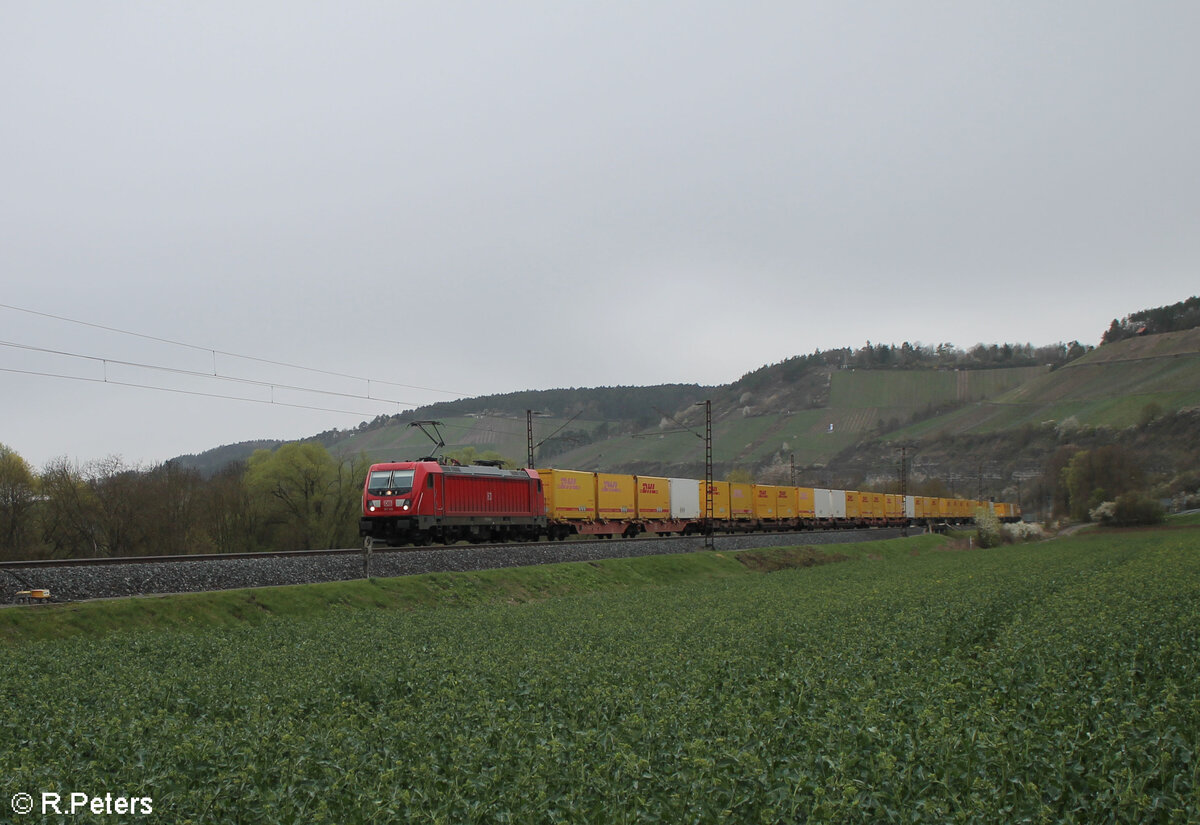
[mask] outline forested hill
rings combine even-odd
[[[980,467],[990,467],[998,488],[1011,487],[1013,473],[1035,474],[1063,444],[1129,442],[1155,462],[1173,465],[1196,451],[1187,422],[1200,406],[1200,328],[1153,335],[1140,326],[1133,336],[1097,348],[1074,342],[1035,347],[1027,344],[978,345],[966,350],[947,344],[875,344],[814,352],[757,368],[728,385],[707,387],[695,384],[532,390],[441,403],[313,437],[335,454],[381,460],[421,456],[432,449],[424,435],[408,426],[414,420],[439,419],[447,450],[495,454],[523,465],[526,451],[526,410],[534,411],[535,462],[541,465],[694,477],[703,471],[703,455],[694,437],[705,428],[701,401],[712,401],[715,469],[719,476],[737,470],[764,481],[788,479],[793,463],[809,481],[840,486],[877,483],[894,474],[894,444],[913,445],[916,474],[947,479],[981,474]],[[264,445],[257,442],[181,459],[182,464],[210,473]],[[1188,299],[1166,314],[1180,323],[1196,299]],[[1128,319],[1165,317],[1159,310],[1147,310]]]
[[[715,388],[692,384],[671,384],[645,387],[626,386],[587,388],[565,388],[545,390],[530,390],[437,403],[391,417],[399,421],[430,419],[487,413],[524,414],[527,409],[536,413],[593,420],[624,421],[641,426],[657,422],[662,415],[655,410],[674,410],[707,397]]]
[[[630,436],[681,419],[697,424],[696,404],[710,399],[716,419],[753,417],[771,411],[802,411],[828,408],[834,373],[877,370],[907,373],[964,370],[1004,370],[1013,368],[1064,364],[1092,349],[1077,342],[1038,347],[1027,344],[979,345],[966,351],[945,343],[934,346],[873,344],[869,341],[862,348],[819,351],[755,369],[729,385],[670,384],[645,387],[630,386],[528,390],[442,402],[361,423],[354,431],[332,430],[308,439],[342,451],[363,449],[373,456],[417,454],[427,450],[421,436],[406,429],[415,420],[450,420],[447,444],[497,450],[515,459],[524,454],[523,440],[514,439],[528,410],[535,413],[544,432],[561,431],[546,440],[539,454],[548,458],[568,451],[569,446],[595,441],[597,437]],[[210,475],[264,447],[275,448],[280,442],[256,441],[226,446],[176,459],[180,464]],[[958,398],[957,390],[945,394],[921,392],[917,408],[929,413]],[[497,438],[497,427],[478,422],[506,420],[503,437]],[[903,405],[906,418],[918,410]],[[854,425],[843,432],[857,432]],[[975,381],[978,388],[989,382]]]

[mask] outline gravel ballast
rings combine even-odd
[[[324,555],[272,556],[174,561],[137,561],[98,565],[28,567],[8,566],[0,570],[0,601],[11,604],[18,590],[48,588],[54,602],[139,595],[209,591],[239,588],[316,583],[365,578],[363,550],[348,550]],[[435,572],[466,571],[553,563],[693,552],[705,548],[702,536],[670,539],[643,538],[628,540],[565,542],[477,547],[467,545],[421,550],[374,550],[370,555],[370,574],[374,577],[393,577]],[[880,540],[898,537],[902,531],[894,529],[813,532],[783,536],[746,534],[714,537],[717,550],[730,551],[774,546],[817,545]]]

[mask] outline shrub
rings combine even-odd
[[[1045,538],[1045,532],[1040,524],[1027,522],[1017,522],[1001,525],[1001,536],[1008,542],[1019,542],[1036,541]]]
[[[1115,501],[1104,503],[1091,512],[1093,518],[1105,526],[1121,527],[1151,525],[1162,523],[1165,518],[1165,510],[1159,502],[1141,493],[1131,492],[1118,497]]]
[[[995,547],[1001,544],[1001,531],[999,519],[989,508],[978,508],[975,512],[974,518],[976,526],[976,543],[981,548],[988,548]]]

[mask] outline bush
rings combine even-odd
[[[989,548],[999,546],[1001,542],[1001,527],[998,517],[988,508],[978,508],[975,512],[974,519],[976,526],[976,543],[981,548]]]
[[[1165,519],[1165,510],[1159,502],[1140,493],[1132,492],[1118,497],[1114,502],[1106,502],[1092,512],[1092,517],[1105,526],[1122,527],[1151,525],[1162,523]]]
[[[1040,524],[1027,522],[1016,522],[1001,525],[1001,534],[1005,541],[1012,542],[1038,541],[1045,538],[1045,532]]]

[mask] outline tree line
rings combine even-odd
[[[931,345],[916,344],[905,341],[901,345],[872,343],[868,340],[863,347],[819,350],[807,355],[798,355],[775,364],[766,365],[744,375],[732,385],[733,389],[755,389],[773,380],[794,382],[813,369],[990,369],[1011,367],[1044,366],[1058,367],[1085,355],[1094,348],[1076,341],[1035,347],[1031,344],[978,344],[968,349],[961,349],[950,343]]]
[[[1112,343],[1139,335],[1155,334],[1192,329],[1200,326],[1200,297],[1193,297],[1171,305],[1143,310],[1131,314],[1122,319],[1113,319],[1109,328],[1102,337],[1102,344]]]
[[[80,465],[63,458],[53,459],[38,473],[14,450],[0,444],[0,559],[104,557],[356,547],[362,488],[369,462],[364,456],[335,457],[320,443],[288,443],[275,450],[257,450],[247,461],[232,463],[210,477],[171,461],[149,468],[133,466],[114,456]]]

